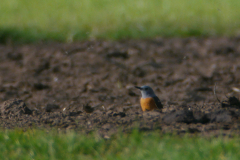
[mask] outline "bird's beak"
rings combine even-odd
[[[134,87],[141,90],[142,90],[142,88],[137,86]]]

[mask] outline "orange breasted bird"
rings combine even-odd
[[[142,96],[140,100],[141,107],[143,111],[150,111],[156,109],[162,109],[163,107],[163,105],[162,105],[160,100],[159,99],[155,94],[151,87],[147,86],[143,86],[141,87],[135,86],[136,88],[141,90],[141,92]]]

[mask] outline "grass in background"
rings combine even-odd
[[[147,38],[159,36],[232,36],[239,34],[240,28],[240,0],[196,0],[192,1],[186,0],[147,0],[123,0],[119,1],[115,0],[67,0],[51,0],[47,1],[37,0],[1,0],[0,11],[0,42],[5,42],[9,40],[15,41],[30,42],[37,40],[51,40],[66,41],[70,42],[76,40],[96,38],[112,39],[135,38]]]
[[[69,159],[67,160],[76,159],[125,159],[157,159],[155,160],[164,159],[174,160],[185,159],[197,160],[202,159],[206,160],[225,159],[238,160],[240,157],[239,147],[240,149],[240,137],[228,138],[209,138],[184,136],[184,137],[165,135],[160,135],[156,131],[143,133],[136,131],[130,134],[119,133],[107,140],[102,138],[96,134],[89,134],[89,135],[77,133],[73,131],[65,133],[58,133],[55,131],[46,132],[41,130],[29,130],[25,132],[18,130],[9,130],[5,131],[0,131],[0,159],[33,159],[38,160],[51,159]]]

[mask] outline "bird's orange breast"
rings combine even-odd
[[[142,110],[144,111],[148,110],[149,111],[155,109],[157,109],[157,106],[153,98],[141,98],[140,102]]]

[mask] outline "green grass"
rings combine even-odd
[[[159,36],[232,36],[239,34],[240,28],[240,0],[196,0],[192,1],[186,0],[121,0],[80,0],[51,0],[47,1],[37,0],[1,0],[0,11],[0,42],[13,41],[31,42],[41,40],[54,40],[72,42],[70,41],[96,38],[111,39],[140,38],[149,38]]]
[[[70,160],[81,159],[136,159],[140,160],[144,159],[164,159],[175,160],[184,159],[197,160],[202,159],[206,160],[225,159],[238,160],[240,157],[240,137],[228,138],[224,137],[216,138],[193,137],[185,136],[183,137],[166,135],[162,135],[156,132],[147,132],[143,133],[136,131],[130,134],[125,134],[119,133],[107,140],[104,139],[94,133],[89,134],[89,135],[77,133],[73,131],[65,133],[58,133],[55,131],[48,132],[39,130],[29,130],[25,132],[17,130],[0,131],[0,159],[25,159],[23,160],[31,159],[40,160],[51,159],[49,160],[58,159],[66,159]]]

